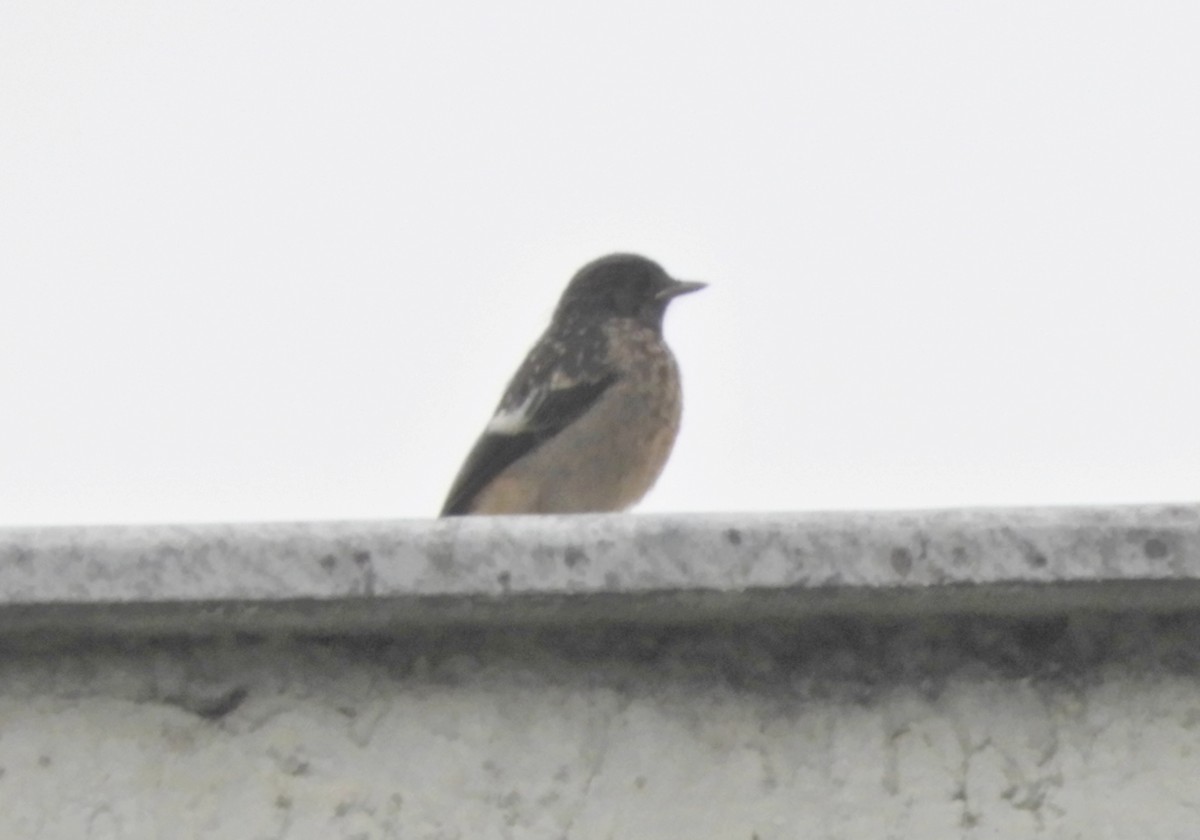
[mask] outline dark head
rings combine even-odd
[[[664,314],[669,301],[680,295],[700,290],[705,287],[704,283],[679,281],[672,278],[656,263],[640,256],[629,254],[613,254],[598,259],[582,267],[568,284],[555,312],[555,320],[600,319],[619,317],[635,319],[655,329],[661,329]]]

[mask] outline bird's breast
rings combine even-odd
[[[482,513],[500,513],[521,509],[526,512],[567,513],[624,510],[639,501],[657,480],[673,447],[680,423],[681,401],[679,374],[674,358],[659,334],[636,323],[617,323],[607,327],[607,364],[618,373],[618,380],[575,422],[506,469],[476,510]]]

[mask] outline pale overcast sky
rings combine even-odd
[[[733,511],[1177,501],[1200,499],[1200,3],[1091,0],[744,2],[473,3],[5,0],[0,22],[0,524],[426,517],[434,514],[465,454],[576,267],[610,250],[636,250],[711,288],[674,304],[666,325],[685,377],[685,421],[672,461],[640,511]]]

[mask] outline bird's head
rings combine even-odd
[[[705,283],[674,280],[655,262],[634,254],[613,254],[598,259],[586,265],[576,273],[563,294],[555,314],[555,319],[605,319],[615,317],[634,319],[660,330],[667,305],[673,298],[702,289]]]

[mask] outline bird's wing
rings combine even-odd
[[[493,479],[514,462],[559,433],[583,414],[611,387],[619,375],[610,371],[599,378],[581,381],[558,388],[545,386],[532,390],[516,405],[506,407],[511,401],[506,398],[467,458],[454,483],[441,512],[441,517],[468,514],[476,497]]]

